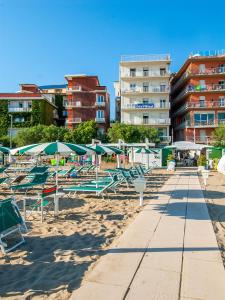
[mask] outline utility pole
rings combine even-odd
[[[13,118],[12,114],[9,114],[10,118],[10,148],[12,148],[12,128]]]

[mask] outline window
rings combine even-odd
[[[98,133],[100,136],[105,134],[105,129],[101,127],[99,128],[98,129]]]
[[[97,102],[100,103],[104,102],[104,96],[102,95],[97,95]]]
[[[220,80],[218,83],[219,85],[219,89],[224,89],[225,87],[225,85],[224,80]]]
[[[143,70],[143,76],[149,76],[149,68],[144,67]]]
[[[147,98],[143,98],[143,104],[148,104],[149,103],[149,99]]]
[[[200,82],[200,88],[201,90],[205,90],[206,88],[205,80],[200,80],[199,84]]]
[[[148,92],[149,90],[149,83],[148,82],[144,82],[143,85],[143,92]]]
[[[130,77],[135,77],[136,75],[136,69],[135,68],[131,68],[130,71]]]
[[[166,90],[166,84],[165,83],[161,83],[160,86],[160,92],[165,92]]]
[[[104,118],[104,111],[102,110],[97,110],[96,113],[96,118],[100,119]]]
[[[201,107],[205,107],[205,96],[200,96],[199,101],[199,106]]]
[[[219,96],[219,100],[218,103],[220,107],[224,107],[225,105],[225,99],[222,95],[220,98]]]
[[[143,124],[148,124],[149,122],[149,116],[147,115],[143,115]]]
[[[130,90],[135,91],[136,89],[136,84],[134,83],[130,83]]]
[[[25,118],[23,117],[15,117],[13,121],[16,123],[21,123],[25,121]]]
[[[205,72],[205,64],[200,64],[199,67],[199,72],[200,74],[204,74]]]
[[[164,99],[160,99],[160,108],[165,108],[166,106],[166,100]]]
[[[225,113],[223,112],[219,113],[218,114],[218,123],[220,123],[218,124],[225,123]]]
[[[166,68],[160,68],[160,76],[165,76],[166,74]]]
[[[201,114],[196,113],[195,115],[194,113],[194,125],[196,126],[200,126],[213,125],[214,123],[214,114],[208,113],[209,114],[205,113]]]
[[[225,71],[225,69],[224,64],[220,64],[219,67],[218,71],[220,72],[218,73],[224,73]]]
[[[19,108],[23,108],[23,102],[19,102]]]

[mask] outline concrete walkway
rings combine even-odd
[[[194,299],[225,300],[225,272],[213,229],[196,172],[188,170],[182,170],[175,173],[160,190],[158,199],[152,200],[151,204],[147,204],[142,211],[128,227],[124,233],[113,245],[107,254],[101,257],[99,261],[83,282],[82,286],[74,292],[71,298],[73,300],[141,300],[162,299],[175,300],[180,299],[185,300]]]

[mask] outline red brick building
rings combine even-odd
[[[204,143],[210,143],[212,133],[216,127],[225,122],[225,54],[223,53],[216,52],[205,55],[201,53],[191,55],[177,73],[173,77],[171,81],[171,108],[172,126],[174,141],[181,141],[183,140]]]
[[[99,133],[104,134],[108,128],[110,124],[110,108],[109,95],[106,86],[100,86],[99,80],[97,76],[77,75],[66,75],[65,77],[68,82],[67,95],[67,99],[64,104],[67,110],[67,125],[70,129],[76,126],[76,125],[85,121],[92,120],[97,121]]]

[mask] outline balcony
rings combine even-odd
[[[143,88],[130,89],[122,90],[122,94],[125,95],[127,95],[132,94],[130,95],[140,94],[157,93],[169,93],[170,89],[169,86],[151,86],[147,87],[147,86]]]
[[[32,108],[30,107],[13,107],[9,106],[8,108],[8,112],[10,113],[17,112],[31,112],[32,110]]]
[[[183,113],[189,109],[212,109],[225,108],[225,100],[221,100],[223,101],[210,101],[200,102],[188,102],[173,113],[173,116],[176,116]]]
[[[169,77],[170,75],[170,73],[168,72],[162,72],[158,71],[152,72],[146,72],[146,71],[142,73],[126,73],[121,75],[121,78],[124,80],[142,79],[150,77]]]
[[[73,86],[69,87],[65,90],[68,92],[81,92],[82,90],[82,86],[78,85]]]
[[[70,101],[67,103],[65,103],[65,107],[71,108],[72,107],[82,107],[82,103],[79,101]]]
[[[189,85],[184,89],[181,91],[179,95],[172,100],[172,104],[175,104],[184,98],[187,94],[194,93],[199,93],[216,92],[224,92],[225,90],[225,84],[210,84],[202,86],[200,85]]]
[[[145,118],[145,119],[140,120],[133,123],[129,122],[132,124],[137,125],[162,125],[166,126],[170,125],[170,120],[169,118],[157,119],[149,119]]]
[[[156,55],[152,54],[150,55],[122,55],[121,58],[121,62],[141,62],[148,61],[146,62],[157,61],[170,61],[171,59],[169,54],[160,54]]]
[[[213,128],[217,127],[222,124],[225,124],[225,119],[220,119],[218,120],[212,120],[200,121],[188,120],[177,125],[175,125],[175,130],[186,128]]]
[[[81,118],[68,118],[66,122],[66,123],[70,124],[71,123],[81,123],[82,122]]]
[[[135,103],[133,104],[127,104],[122,106],[122,110],[140,110],[145,109],[143,110],[150,109],[163,109],[161,110],[165,109],[169,109],[170,108],[170,104],[168,103],[163,104],[157,103]]]
[[[218,67],[216,68],[205,68],[205,70],[188,70],[185,72],[183,74],[177,82],[172,86],[171,91],[172,92],[173,92],[188,78],[192,76],[207,76],[218,75],[225,74],[225,67]]]
[[[100,117],[96,117],[95,120],[97,123],[105,123],[105,117],[99,118]]]
[[[105,102],[96,102],[95,105],[99,107],[105,107]]]

